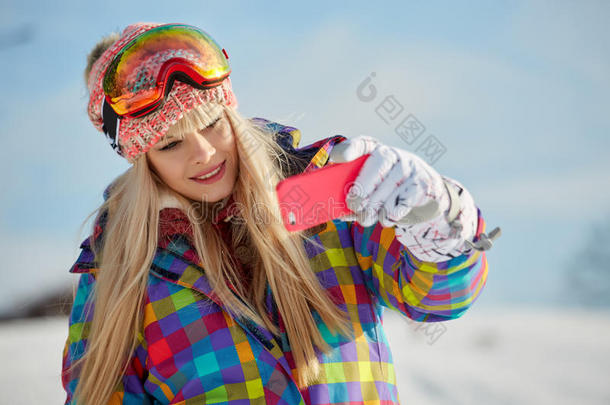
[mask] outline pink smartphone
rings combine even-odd
[[[296,231],[310,228],[336,218],[353,213],[346,205],[346,195],[357,176],[364,163],[371,154],[366,154],[352,161],[341,163],[334,163],[314,171],[289,177],[278,183],[276,191],[284,224],[287,230]]]

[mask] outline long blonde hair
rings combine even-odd
[[[239,159],[239,172],[233,193],[235,202],[241,206],[243,220],[233,224],[234,243],[247,240],[255,253],[251,294],[241,286],[234,268],[222,253],[224,242],[211,223],[200,218],[202,202],[189,200],[168,188],[150,168],[145,154],[113,182],[107,200],[88,216],[108,212],[101,251],[94,251],[99,265],[94,291],[94,313],[90,327],[86,353],[74,365],[81,369],[75,397],[86,399],[87,404],[105,404],[126,370],[128,360],[137,345],[143,319],[142,306],[146,291],[149,270],[157,247],[160,201],[160,193],[168,193],[177,199],[184,208],[193,230],[193,242],[206,276],[215,292],[227,307],[278,334],[278,327],[268,318],[264,305],[265,287],[268,282],[284,322],[296,368],[295,379],[301,388],[315,381],[320,370],[314,347],[326,353],[330,348],[322,337],[312,314],[314,309],[331,332],[352,337],[352,329],[345,313],[335,305],[313,272],[304,245],[305,236],[302,232],[290,233],[283,227],[274,186],[289,173],[289,161],[296,158],[287,154],[275,140],[277,134],[244,118],[235,109],[223,105],[222,110],[227,114],[234,131]],[[192,110],[170,129],[176,136],[199,128],[209,119],[200,107]],[[236,286],[240,301],[227,286],[229,282]],[[204,209],[209,209],[211,204],[203,203]]]

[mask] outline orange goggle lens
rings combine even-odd
[[[151,29],[129,42],[112,60],[103,79],[103,89],[108,103],[119,116],[139,117],[154,111],[161,103],[170,90],[174,80],[180,80],[199,88],[208,88],[218,86],[231,72],[226,53],[207,33],[196,27],[180,24],[168,24]]]

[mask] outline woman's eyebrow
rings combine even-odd
[[[177,139],[176,136],[172,135],[167,135],[167,134],[164,136],[158,141],[159,149],[161,149],[166,146],[171,142]]]
[[[222,117],[223,116],[219,116],[208,125],[205,127],[199,130],[202,131],[203,131],[210,127],[220,120]]]

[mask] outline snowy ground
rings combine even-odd
[[[429,405],[446,404],[610,404],[610,317],[608,313],[593,313],[581,311],[559,312],[524,310],[476,312],[477,308],[473,307],[461,318],[444,323],[447,330],[439,337],[432,331],[427,336],[425,330],[415,330],[417,324],[398,317],[393,313],[387,312],[385,326],[395,359],[401,404]],[[406,338],[401,338],[405,329],[410,330]]]
[[[394,355],[402,405],[474,404],[609,404],[610,397],[610,314],[579,311],[555,312],[526,310],[501,312],[480,312],[473,308],[461,318],[445,323],[443,328],[426,327],[399,317],[390,311],[385,314],[385,327]],[[0,404],[63,404],[64,396],[60,382],[61,352],[67,332],[66,318],[46,318],[48,319],[14,321],[0,324],[0,356],[5,360],[0,372]]]

